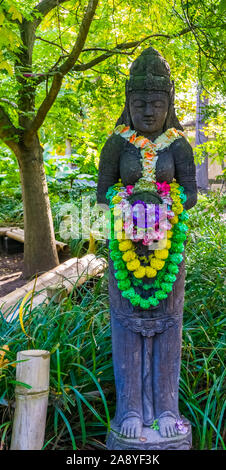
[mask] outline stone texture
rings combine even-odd
[[[190,450],[192,443],[192,438],[191,425],[187,420],[188,425],[188,429],[187,434],[180,434],[174,437],[168,438],[163,438],[157,430],[150,429],[150,427],[144,426],[143,429],[141,439],[124,438],[119,435],[120,428],[113,423],[112,421],[111,425],[114,430],[110,431],[107,437],[106,443],[108,450]]]

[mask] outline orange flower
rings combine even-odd
[[[2,345],[4,346],[0,346],[0,369],[4,367],[5,368],[7,368],[9,363],[9,360],[6,358],[4,358],[7,351],[9,351],[9,346],[7,345]],[[16,363],[10,363],[11,368],[12,367],[16,367]]]
[[[145,138],[144,139],[141,143],[140,147],[143,148],[149,141],[149,139]]]
[[[141,136],[138,136],[134,141],[134,142],[136,145],[141,147],[142,143],[144,146],[146,142],[145,141],[145,140],[149,140]]]
[[[134,134],[130,137],[129,142],[132,143],[133,143],[136,137],[134,132]]]
[[[123,133],[131,129],[130,128],[129,126],[125,126],[123,130],[121,130],[121,133]]]
[[[145,158],[152,159],[153,158],[155,154],[154,153],[146,152],[145,152],[144,156],[145,154]]]
[[[8,359],[4,359],[6,351],[9,351],[9,347],[8,345],[4,345],[0,347],[0,368],[2,368],[4,366],[9,362]]]

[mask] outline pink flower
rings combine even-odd
[[[164,194],[162,195],[167,195],[169,193],[170,189],[170,185],[165,181],[163,183],[159,183],[159,182],[156,183],[158,191],[158,192],[162,192]]]
[[[132,191],[134,187],[133,185],[127,185],[126,188],[127,193],[130,195],[132,195]]]
[[[170,219],[174,217],[175,215],[173,211],[167,211],[167,218]]]

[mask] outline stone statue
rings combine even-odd
[[[189,449],[191,445],[191,433],[190,424],[180,416],[178,405],[178,391],[180,370],[182,325],[185,271],[183,250],[172,290],[147,308],[144,300],[139,304],[140,297],[135,295],[134,304],[119,288],[113,261],[109,255],[109,292],[112,340],[112,347],[116,392],[116,413],[112,423],[112,430],[107,441],[107,448],[115,449]],[[156,143],[166,130],[173,129],[177,137],[168,145],[159,147],[155,169],[156,181],[167,186],[174,181],[183,188],[186,196],[183,208],[187,210],[197,203],[197,189],[192,148],[181,132],[182,128],[176,116],[174,108],[174,85],[170,78],[170,69],[168,64],[156,50],[150,47],[144,51],[132,64],[129,79],[126,83],[126,101],[124,110],[116,125],[119,131],[112,134],[103,147],[100,158],[97,198],[98,203],[110,204],[106,196],[109,188],[118,183],[120,178],[124,188],[134,188],[142,176],[141,147],[134,145],[132,132],[136,131],[135,136],[143,136],[146,142]],[[150,193],[146,188],[142,193],[142,188],[133,195],[133,201],[140,200],[156,204],[161,198],[153,190],[153,183],[150,183]],[[146,299],[154,292],[153,278],[145,276],[146,290],[141,282],[132,291]],[[140,256],[154,252],[139,240],[136,249]],[[140,267],[137,273],[148,272],[143,265],[138,263]],[[126,133],[132,136],[125,140],[122,130]]]

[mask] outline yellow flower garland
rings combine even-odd
[[[144,256],[139,258],[135,250],[135,244],[129,239],[125,239],[125,233],[123,229],[123,224],[122,220],[116,218],[114,229],[116,233],[116,237],[119,241],[119,250],[123,252],[122,258],[126,263],[128,271],[132,271],[134,276],[138,279],[141,279],[145,276],[149,278],[154,278],[159,270],[163,268],[165,264],[165,261],[168,257],[171,244],[170,238],[172,238],[173,233],[171,229],[167,231],[167,240],[162,240],[163,248],[159,250],[154,250],[154,254],[149,255],[149,260]],[[171,224],[173,225],[178,223],[178,215],[182,213],[183,209],[183,206],[180,201],[180,192],[178,188],[179,186],[176,182],[170,183],[170,195],[173,201],[172,210],[175,214],[173,218],[170,219]],[[117,203],[121,201],[122,197],[115,196],[112,202]],[[143,266],[141,263],[142,258],[146,263],[150,262],[147,266]],[[114,213],[116,217],[117,211],[117,206]],[[123,186],[119,183],[119,189]],[[121,215],[120,209],[117,214]]]

